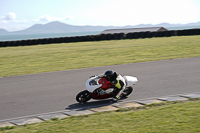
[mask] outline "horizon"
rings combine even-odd
[[[14,31],[9,31],[5,29],[1,28],[0,29],[1,30],[5,30],[5,31],[10,33],[15,32],[22,31],[30,28],[36,25],[46,25],[48,24],[57,22],[72,26],[92,26],[96,27],[94,26],[109,27],[113,27],[118,28],[123,27],[121,28],[129,27],[132,28],[130,27],[135,28],[149,28],[147,27],[137,27],[140,26],[146,26],[153,27],[153,26],[157,27],[161,27],[166,28],[161,24],[169,25],[171,26],[165,26],[168,27],[188,27],[186,26],[190,27],[191,25],[189,24],[198,24],[198,27],[200,27],[200,21],[195,23],[190,22],[192,23],[180,24],[181,23],[177,24],[164,23],[154,24],[143,24],[133,25],[117,26],[110,25],[110,26],[94,25],[76,25],[68,24],[64,22],[56,21],[50,21],[52,22],[48,22],[44,24],[40,24],[38,23],[34,24],[29,27],[28,27],[25,29]],[[112,30],[110,29],[105,29],[108,30]],[[159,25],[160,25],[162,26],[158,26]],[[126,28],[128,29],[130,28]]]
[[[26,29],[36,24],[46,24],[50,22],[57,21],[70,25],[83,26],[89,25],[90,26],[128,26],[143,25],[149,24],[154,25],[163,23],[174,24],[180,24],[195,23],[200,22],[200,0],[150,0],[152,1],[146,0],[94,0],[75,0],[77,1],[69,0],[60,0],[56,1],[50,0],[34,0],[34,2],[27,1],[23,0],[0,0],[0,29],[4,29],[10,32],[14,31],[18,31]]]

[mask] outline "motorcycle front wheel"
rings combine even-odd
[[[76,99],[77,102],[81,103],[85,103],[91,99],[92,97],[90,93],[86,90],[82,91],[81,92],[77,94]]]

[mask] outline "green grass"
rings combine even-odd
[[[67,118],[59,120],[57,119],[31,125],[27,125],[19,127],[6,128],[2,128],[2,133],[58,133],[56,132],[66,133],[70,132],[71,133],[114,133],[118,132],[129,133],[137,132],[135,133],[146,133],[150,132],[159,133],[195,133],[200,132],[200,99],[192,100],[193,101],[182,102],[184,101],[172,102],[168,102],[156,104],[148,105],[143,107],[127,109],[121,109],[116,111],[96,113],[90,115],[76,116],[67,117]]]
[[[99,41],[95,42],[88,42],[66,43],[61,44],[39,45],[31,46],[9,47],[0,48],[0,77],[5,77],[10,76],[30,74],[37,73],[57,71],[73,69],[77,69],[91,67],[103,66],[120,64],[141,62],[170,59],[179,58],[193,57],[200,56],[200,35],[196,36],[179,36],[159,38],[140,39],[126,40]]]

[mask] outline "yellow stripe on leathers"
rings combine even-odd
[[[117,80],[117,84],[114,86],[117,87],[119,89],[121,89],[121,86],[118,79]]]

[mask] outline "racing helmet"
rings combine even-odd
[[[111,80],[114,74],[114,71],[112,70],[107,70],[104,75],[104,76],[108,81],[112,81]]]

